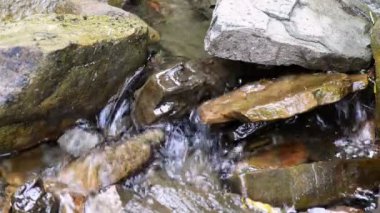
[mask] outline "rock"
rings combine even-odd
[[[165,70],[161,70],[150,77],[147,81],[135,94],[136,98],[132,113],[133,118],[138,125],[146,125],[151,124],[157,121],[171,117],[179,117],[187,113],[203,99],[207,97],[211,97],[223,93],[228,84],[234,84],[235,78],[235,74],[228,69],[228,63],[215,59],[208,59],[204,60],[196,60],[185,63],[180,63]]]
[[[42,0],[26,0],[20,1],[6,0],[2,0],[2,2],[0,5],[0,20],[19,20],[26,17],[36,14],[45,14],[49,13],[66,14],[78,14],[87,15],[84,13],[89,13],[93,15],[130,14],[120,9],[111,6],[102,1],[90,0],[52,0],[48,1]],[[115,2],[116,6],[117,4],[116,0]]]
[[[130,1],[131,0],[108,0],[108,4],[112,6],[122,8],[126,3]]]
[[[98,132],[93,130],[89,130],[79,127],[74,127],[74,128],[67,130],[57,141],[61,148],[61,149],[75,157],[78,157],[87,153],[93,148],[100,144],[104,142],[104,137]]]
[[[361,12],[362,15],[367,17],[370,21],[375,16],[379,16],[380,14],[380,2],[377,0],[342,0],[342,3],[346,4],[346,7],[350,7],[353,11],[359,13]],[[373,13],[372,15],[369,13]]]
[[[339,0],[289,0],[285,1],[265,0],[242,0],[237,2],[233,0],[220,0],[214,12],[212,23],[205,39],[205,48],[210,55],[224,58],[267,65],[299,65],[310,69],[327,70],[331,69],[340,71],[359,70],[368,67],[371,61],[371,51],[369,47],[370,41],[369,35],[370,21],[364,17],[347,7]]]
[[[92,212],[113,213],[121,213],[126,211],[123,211],[123,201],[121,196],[119,192],[121,190],[118,186],[114,185],[104,191],[94,196],[89,197],[86,201],[85,208],[85,212]]]
[[[166,1],[159,0],[132,0],[125,9],[138,15],[155,29],[159,31],[161,36],[160,43],[161,50],[169,51],[171,55],[185,57],[191,59],[195,59],[208,57],[208,54],[204,50],[204,46],[203,41],[210,23],[210,21],[200,16],[188,0],[164,0]],[[178,30],[180,29],[187,29],[185,30]]]
[[[310,110],[318,106],[324,105],[336,102],[340,100],[350,93],[366,88],[368,82],[367,75],[349,75],[338,73],[324,74],[321,73],[317,74],[305,74],[284,76],[274,80],[263,80],[248,84],[236,90],[215,99],[206,102],[201,105],[198,110],[202,121],[207,124],[223,123],[233,120],[238,120],[245,122],[268,121],[288,118],[293,116]]]
[[[92,117],[106,103],[108,98],[117,91],[118,86],[122,84],[125,78],[131,76],[136,69],[144,63],[147,55],[147,45],[149,38],[148,26],[141,20],[133,16],[126,18],[116,18],[104,16],[48,15],[36,15],[31,18],[16,22],[0,22],[0,91],[0,154],[32,145],[45,138],[54,138],[61,134],[61,129],[70,126],[79,118],[85,118]]]
[[[287,143],[276,146],[272,146],[266,149],[262,150],[257,150],[257,153],[246,157],[239,164],[239,166],[246,166],[251,167],[255,169],[274,169],[287,167],[299,165],[306,162],[308,158],[308,151],[306,146],[302,143]]]
[[[376,22],[376,23],[372,30],[371,41],[372,39],[371,46],[372,50],[374,59],[375,59],[376,74],[376,81],[375,88],[376,94],[375,92],[376,100],[375,120],[376,132],[376,136],[380,135],[380,20]]]
[[[58,212],[59,208],[59,202],[52,194],[45,191],[43,184],[41,179],[35,179],[35,180],[28,182],[16,191],[12,199],[12,213],[35,212],[44,212],[48,213],[53,212]]]
[[[296,209],[304,209],[315,206],[327,205],[333,202],[338,201],[354,193],[357,187],[368,189],[376,188],[380,183],[380,166],[379,168],[380,159],[363,159],[359,160],[347,160],[320,162],[279,169],[265,170],[259,170],[252,172],[244,171],[239,178],[243,181],[233,187],[253,200],[268,203],[275,206],[281,206],[285,205],[290,206],[294,205]]]
[[[164,133],[160,130],[149,130],[144,133],[128,140],[123,139],[116,144],[107,146],[102,149],[95,149],[93,150],[85,156],[79,158],[70,163],[58,173],[57,180],[60,183],[66,184],[68,188],[75,192],[79,192],[83,194],[87,194],[90,192],[95,192],[104,187],[115,183],[122,179],[131,175],[143,166],[150,158],[152,154],[152,146],[164,140]]]
[[[241,208],[244,204],[241,196],[220,190],[205,190],[198,188],[196,184],[186,182],[182,183],[174,178],[170,178],[166,172],[155,168],[156,171],[149,170],[147,176],[144,176],[144,193],[138,196],[134,195],[130,196],[124,208],[132,213],[147,212],[209,212],[253,212],[253,210],[246,208]],[[207,180],[208,176],[201,176]]]
[[[25,17],[35,14],[46,13],[51,13],[56,11],[58,5],[62,4],[66,1],[64,0],[52,0],[48,1],[42,0],[25,0],[21,1],[7,0],[2,0],[0,6],[0,19],[1,21],[8,20],[18,20]]]
[[[63,154],[58,147],[53,147],[48,144],[44,144],[26,152],[22,152],[18,154],[8,158],[2,158],[0,164],[0,177],[3,178],[8,186],[18,187],[24,184],[28,180],[37,176],[39,172],[45,168],[54,166],[63,160],[64,155]]]
[[[208,19],[211,19],[213,11],[214,8],[216,4],[216,0],[189,0],[190,2],[194,7],[197,10],[202,14]]]

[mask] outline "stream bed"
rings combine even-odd
[[[224,62],[237,73],[217,92],[199,96],[183,93],[181,89],[160,100],[152,116],[148,113],[150,105],[145,103],[142,91],[141,100],[133,94],[158,70],[172,70],[176,76],[176,69],[191,69],[187,62],[198,60],[220,60],[210,58],[204,50],[203,40],[210,23],[209,18],[193,7],[190,0],[150,0],[146,1],[131,1],[125,5],[124,9],[135,13],[161,34],[161,42],[149,48],[151,53],[147,64],[126,81],[122,87],[96,117],[91,120],[79,120],[76,127],[67,130],[72,132],[65,140],[84,138],[90,141],[105,140],[108,145],[122,138],[128,138],[153,129],[162,129],[165,134],[164,142],[154,149],[150,161],[131,176],[101,189],[99,193],[90,193],[85,201],[70,194],[62,194],[59,204],[43,190],[40,176],[54,176],[58,170],[68,164],[73,158],[63,152],[55,141],[47,141],[29,149],[0,157],[0,203],[6,212],[55,212],[62,209],[66,212],[76,212],[77,206],[82,206],[86,212],[278,212],[294,212],[298,211],[321,212],[329,210],[339,212],[370,212],[378,209],[379,189],[370,185],[379,176],[379,169],[364,174],[347,162],[355,161],[359,168],[370,168],[372,164],[361,159],[377,159],[379,155],[379,144],[375,142],[374,111],[375,107],[372,83],[367,89],[348,95],[339,102],[319,107],[308,112],[275,122],[249,123],[232,122],[228,124],[207,125],[203,123],[197,109],[199,103],[239,87],[246,83],[280,76],[298,67],[277,67],[254,65],[241,62]],[[266,204],[266,197],[276,200],[276,194],[285,199],[297,199],[301,197],[309,194],[322,194],[295,206],[287,205],[280,200],[273,205]],[[250,172],[271,170],[280,172],[266,176],[253,178],[264,182],[250,185]],[[308,168],[297,169],[299,165],[311,166],[314,172],[309,179]],[[290,178],[294,183],[294,191],[287,193]],[[133,108],[135,103],[141,103],[143,114]],[[354,192],[343,196],[335,195],[346,191],[343,187],[351,188],[346,192]],[[73,142],[71,149],[78,150],[80,145]],[[330,184],[319,188],[318,181]],[[203,63],[202,67],[213,66],[213,63]],[[310,183],[302,183],[303,174]],[[369,185],[371,189],[356,187],[358,182],[361,187]],[[288,167],[294,168],[289,176]],[[324,166],[316,162],[328,162]],[[258,202],[251,197],[263,199]],[[9,202],[14,206],[9,211]],[[216,83],[209,86],[216,89]],[[366,174],[374,177],[363,178]],[[148,98],[155,99],[154,94]],[[9,196],[16,191],[15,196]]]

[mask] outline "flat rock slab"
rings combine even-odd
[[[324,105],[336,102],[340,100],[350,93],[356,91],[364,89],[368,84],[368,80],[367,75],[348,75],[340,73],[325,74],[320,73],[316,74],[306,74],[285,76],[274,80],[263,80],[248,84],[234,91],[228,93],[222,96],[204,103],[198,109],[201,120],[205,123],[210,124],[223,123],[234,120],[239,120],[243,122],[247,122],[268,121],[288,118],[293,116],[310,110],[318,106]]]
[[[62,129],[73,124],[75,120],[81,117],[90,117],[97,113],[111,95],[115,93],[126,77],[131,76],[135,70],[145,62],[147,54],[147,44],[150,38],[147,24],[140,19],[134,16],[124,18],[118,17],[98,16],[54,15],[37,15],[15,22],[0,22],[0,153],[14,150],[36,143],[42,139],[56,137]]]
[[[355,10],[350,7],[351,4],[336,0],[286,0],[282,1],[272,0],[221,0],[214,11],[212,23],[205,39],[205,49],[212,55],[224,58],[267,65],[299,65],[310,69],[323,70],[333,69],[339,71],[358,70],[368,67],[371,60],[370,39],[369,35],[370,25],[370,20],[362,15],[362,10]]]
[[[300,210],[316,206],[323,206],[342,199],[353,194],[358,187],[366,189],[375,189],[380,183],[380,159],[363,159],[359,160],[339,160],[324,162],[319,162],[291,167],[278,169],[259,170],[251,172],[244,171],[240,175],[240,181],[232,182],[233,187],[253,200],[268,203],[275,206],[295,206],[295,208]],[[237,185],[233,184],[241,183]]]

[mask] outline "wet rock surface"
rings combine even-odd
[[[379,193],[379,144],[375,142],[373,117],[374,107],[374,94],[372,89],[373,68],[359,71],[354,68],[365,63],[354,58],[364,54],[361,45],[367,41],[371,25],[376,20],[377,2],[372,0],[293,1],[249,0],[231,1],[235,6],[245,2],[245,10],[257,10],[252,19],[244,20],[244,12],[230,17],[228,21],[257,22],[266,17],[272,43],[258,42],[260,57],[244,52],[246,57],[262,60],[261,56],[274,56],[268,49],[280,48],[277,60],[284,64],[295,58],[310,67],[315,66],[328,74],[304,75],[311,72],[295,66],[277,66],[236,62],[232,63],[213,58],[206,58],[202,43],[208,26],[215,1],[205,0],[37,0],[11,1],[5,0],[0,7],[0,25],[8,25],[12,19],[25,24],[35,17],[28,17],[36,13],[74,14],[76,18],[67,20],[68,15],[54,15],[59,28],[69,29],[77,23],[79,27],[67,33],[52,33],[50,22],[33,32],[35,47],[26,46],[31,30],[27,29],[14,36],[5,36],[6,41],[23,47],[28,54],[18,51],[1,54],[4,47],[0,38],[0,77],[17,79],[0,88],[0,139],[18,144],[31,135],[53,139],[62,134],[58,141],[51,141],[30,149],[0,155],[0,208],[4,212],[256,212],[323,212],[369,212],[377,208]],[[135,50],[146,52],[147,44],[158,39],[158,34],[150,27],[131,27],[133,36],[129,37],[124,32],[128,27],[112,23],[132,46],[124,45],[124,40],[108,32],[109,23],[99,22],[92,27],[85,26],[86,21],[107,18],[117,21],[139,19],[134,15],[123,10],[133,11],[160,31],[163,39],[161,43],[149,46],[148,62],[134,70],[126,71],[137,59],[125,60],[126,55],[134,55]],[[38,88],[25,99],[24,90],[35,78],[23,81],[2,72],[2,67],[11,67],[7,61],[12,56],[12,65],[20,66],[14,72],[24,76],[23,71],[36,67],[36,72],[47,64],[51,71],[60,73],[58,81],[50,82],[52,74],[46,71],[46,77],[38,80],[56,86]],[[235,89],[218,99],[216,107],[207,106],[206,113],[220,112],[221,123],[213,125],[205,124],[195,109],[203,101]],[[2,106],[8,107],[23,100],[28,103],[28,110],[22,112],[12,109],[6,117],[2,117]],[[41,50],[49,43],[53,46],[66,39],[70,42],[64,50],[50,49],[45,53]],[[288,46],[279,48],[277,38],[282,39],[283,45],[298,41],[297,52],[285,52],[293,49]],[[351,76],[327,71],[326,67],[344,67],[337,72],[354,69]],[[49,56],[50,51],[55,52],[53,59],[62,62],[49,64],[44,58]],[[111,71],[99,78],[99,68],[113,67]],[[240,38],[246,50],[255,50],[245,38]],[[242,49],[229,37],[232,52]],[[246,116],[257,106],[265,111],[252,111],[259,119]],[[21,88],[14,96],[2,96],[15,88]],[[82,31],[86,31],[86,38],[75,40]],[[112,92],[103,85],[114,85]],[[104,31],[104,37],[96,34],[98,30]],[[219,21],[214,19],[210,29]],[[329,52],[317,52],[326,48]],[[248,7],[254,2],[255,9]],[[62,84],[70,80],[69,86]]]
[[[73,120],[81,117],[94,115],[113,93],[126,77],[131,76],[136,69],[144,63],[146,55],[146,46],[149,39],[148,25],[136,17],[124,18],[117,18],[102,16],[90,16],[86,17],[71,15],[37,15],[19,22],[1,23],[0,44],[0,76],[2,80],[0,84],[0,152],[6,152],[21,148],[37,142],[47,137],[56,137],[63,128],[73,124]],[[17,140],[12,139],[14,135],[18,136]],[[116,53],[119,57],[113,57]],[[102,88],[101,92],[97,88]]]
[[[49,1],[41,0],[27,0],[19,1],[7,0],[3,0],[0,5],[0,20],[6,21],[9,20],[19,20],[32,15],[37,14],[49,14],[53,13],[62,14],[90,15],[99,15],[122,16],[135,16],[117,7],[121,7],[122,1],[118,1],[116,0],[111,3],[112,0],[108,1],[111,5],[107,5],[107,1],[85,0],[53,0]]]
[[[103,187],[108,186],[117,182],[123,178],[127,177],[135,172],[148,162],[152,155],[153,151],[152,147],[158,144],[164,140],[164,133],[160,130],[148,130],[142,134],[130,139],[122,139],[116,144],[93,150],[88,154],[73,161],[63,168],[59,173],[57,177],[57,182],[65,184],[74,191],[84,194],[97,191]]]
[[[16,191],[12,199],[12,209],[10,212],[20,213],[25,212],[45,212],[47,213],[58,212],[59,208],[59,200],[50,193],[45,190],[41,179],[35,179],[35,180],[28,182]]]
[[[253,172],[243,172],[241,175],[242,185],[237,187],[245,194],[252,199],[268,203],[279,206],[285,204],[289,206],[294,205],[298,209],[304,209],[313,206],[325,205],[338,200],[342,199],[349,194],[354,193],[357,187],[372,189],[377,187],[380,181],[379,172],[380,167],[378,165],[380,159],[366,159],[364,160],[336,161],[324,162],[320,162],[281,169],[267,170],[260,170]]]
[[[206,102],[201,105],[198,110],[202,121],[208,124],[224,123],[233,120],[239,120],[243,122],[248,122],[267,121],[288,118],[312,109],[318,106],[337,102],[350,93],[356,91],[366,88],[368,80],[366,75],[328,74],[305,74],[290,76],[286,76],[273,80],[263,80],[245,85],[237,90],[233,91],[215,99]]]
[[[236,84],[237,66],[221,60],[215,59],[205,59],[201,60],[194,60],[186,62],[182,62],[163,70],[157,72],[150,76],[146,82],[135,94],[135,100],[132,115],[136,123],[141,126],[142,125],[152,124],[160,119],[174,118],[178,118],[190,112],[191,109],[198,105],[200,101],[206,98],[215,96],[223,93],[226,87]]]
[[[374,60],[375,58],[376,76],[376,83],[375,87],[376,91],[380,91],[380,21],[377,21],[372,30],[371,39],[371,46],[373,54]],[[380,93],[376,92],[376,105],[375,116],[376,134],[380,134]]]
[[[310,69],[325,70],[334,69],[339,71],[358,70],[368,67],[371,60],[370,39],[369,35],[370,21],[357,13],[341,1],[321,0],[309,1],[298,0],[278,1],[268,0],[264,1],[258,0],[245,0],[237,2],[233,0],[222,0],[217,3],[212,22],[205,41],[205,49],[212,55],[229,59],[268,65],[299,65]]]

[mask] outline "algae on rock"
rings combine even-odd
[[[310,110],[318,106],[324,105],[336,102],[340,100],[350,93],[356,91],[366,88],[368,82],[367,75],[348,75],[339,73],[325,74],[319,73],[317,74],[306,74],[285,76],[274,80],[263,80],[248,84],[236,90],[202,104],[199,108],[200,117],[203,122],[208,124],[223,123],[234,120],[239,120],[243,122],[247,122],[268,121],[288,118],[293,116]]]
[[[371,45],[373,56],[375,60],[376,76],[376,81],[375,88],[376,92],[375,96],[376,101],[375,118],[375,123],[376,133],[377,137],[379,137],[380,131],[380,20],[376,22],[376,23],[372,30],[372,36],[371,34],[372,40]]]
[[[147,55],[147,44],[150,38],[150,31],[145,23],[137,17],[119,18],[104,16],[48,15],[35,15],[29,18],[16,22],[6,22],[0,23],[0,92],[0,153],[6,152],[32,145],[49,136],[55,137],[60,130],[58,127],[72,125],[74,119],[93,116],[106,102],[109,97],[117,91],[117,87],[123,83],[125,78],[133,74],[136,69],[144,63]],[[42,133],[31,130],[36,122]],[[43,130],[46,129],[54,130],[52,134],[46,135]]]

